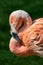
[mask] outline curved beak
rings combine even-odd
[[[17,34],[18,33],[12,32],[12,34],[11,34],[14,39],[16,39],[22,46],[22,41]]]

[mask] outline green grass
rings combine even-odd
[[[43,0],[2,0],[4,1],[0,0],[0,65],[43,65],[43,58],[41,58],[37,56],[23,57],[21,57],[17,56],[10,52],[9,47],[9,41],[11,37],[10,33],[9,30],[10,32],[9,20],[9,16],[12,11],[20,9],[24,10],[28,12],[32,18],[32,20],[37,19],[35,18],[43,17]]]

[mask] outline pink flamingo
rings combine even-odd
[[[43,18],[39,18],[39,19],[34,20],[34,23],[32,22],[32,20],[30,16],[28,13],[22,10],[15,11],[11,13],[10,17],[9,17],[9,22],[11,27],[11,31],[10,31],[12,36],[10,40],[10,44],[9,44],[10,51],[13,52],[15,54],[20,56],[31,56],[31,55],[37,55],[43,57]],[[33,23],[33,24],[32,23]]]

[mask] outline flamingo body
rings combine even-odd
[[[9,20],[11,28],[11,35],[13,31],[15,33],[16,33],[21,41],[22,41],[22,46],[19,41],[18,41],[14,38],[13,37],[10,39],[10,43],[9,46],[11,51],[17,55],[22,56],[26,56],[37,55],[43,57],[43,18],[41,18],[34,20],[34,24],[31,18],[28,13],[22,10],[17,10],[19,11],[15,11],[11,13]],[[32,25],[32,23],[33,23],[33,24]]]

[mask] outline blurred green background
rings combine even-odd
[[[32,18],[32,20],[37,19],[35,18],[43,17],[43,0],[0,0],[0,65],[43,65],[43,58],[41,58],[37,56],[23,57],[21,57],[17,56],[10,52],[9,47],[9,41],[11,37],[9,30],[10,32],[9,20],[9,16],[12,11],[20,9],[24,10],[28,12]]]

